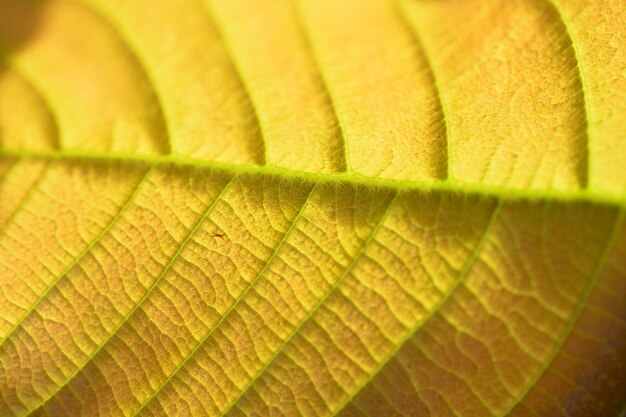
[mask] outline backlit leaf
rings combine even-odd
[[[621,0],[25,0],[0,0],[0,416],[136,417],[143,416],[543,416],[606,417],[622,415],[626,400],[626,98],[626,4]]]

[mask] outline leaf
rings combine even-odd
[[[401,0],[270,0],[184,0],[1,0],[0,5],[0,225],[0,415],[5,416],[479,416],[619,416],[626,405],[626,225],[626,177],[624,173],[626,110],[626,6],[621,0]]]

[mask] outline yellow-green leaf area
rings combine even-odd
[[[0,0],[0,416],[95,417],[306,416],[607,417],[623,415],[626,399],[626,175],[622,161],[626,156],[626,5],[620,0],[272,0],[261,3],[248,0]]]

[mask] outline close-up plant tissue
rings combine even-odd
[[[0,417],[335,417],[626,417],[626,0],[0,0]]]

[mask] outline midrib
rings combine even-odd
[[[545,201],[549,200],[569,202],[576,201],[617,206],[622,207],[626,206],[626,192],[622,193],[594,190],[589,188],[560,190],[556,189],[522,189],[467,183],[452,180],[438,181],[417,181],[395,180],[369,177],[352,173],[312,173],[293,171],[288,169],[264,165],[243,165],[201,160],[175,155],[148,155],[106,152],[98,152],[71,150],[58,151],[10,150],[0,150],[0,158],[72,160],[113,161],[154,165],[165,165],[169,164],[214,170],[236,174],[252,174],[265,175],[288,179],[308,181],[314,183],[338,183],[356,186],[382,187],[396,190],[417,191],[442,191],[489,196],[500,199]]]

